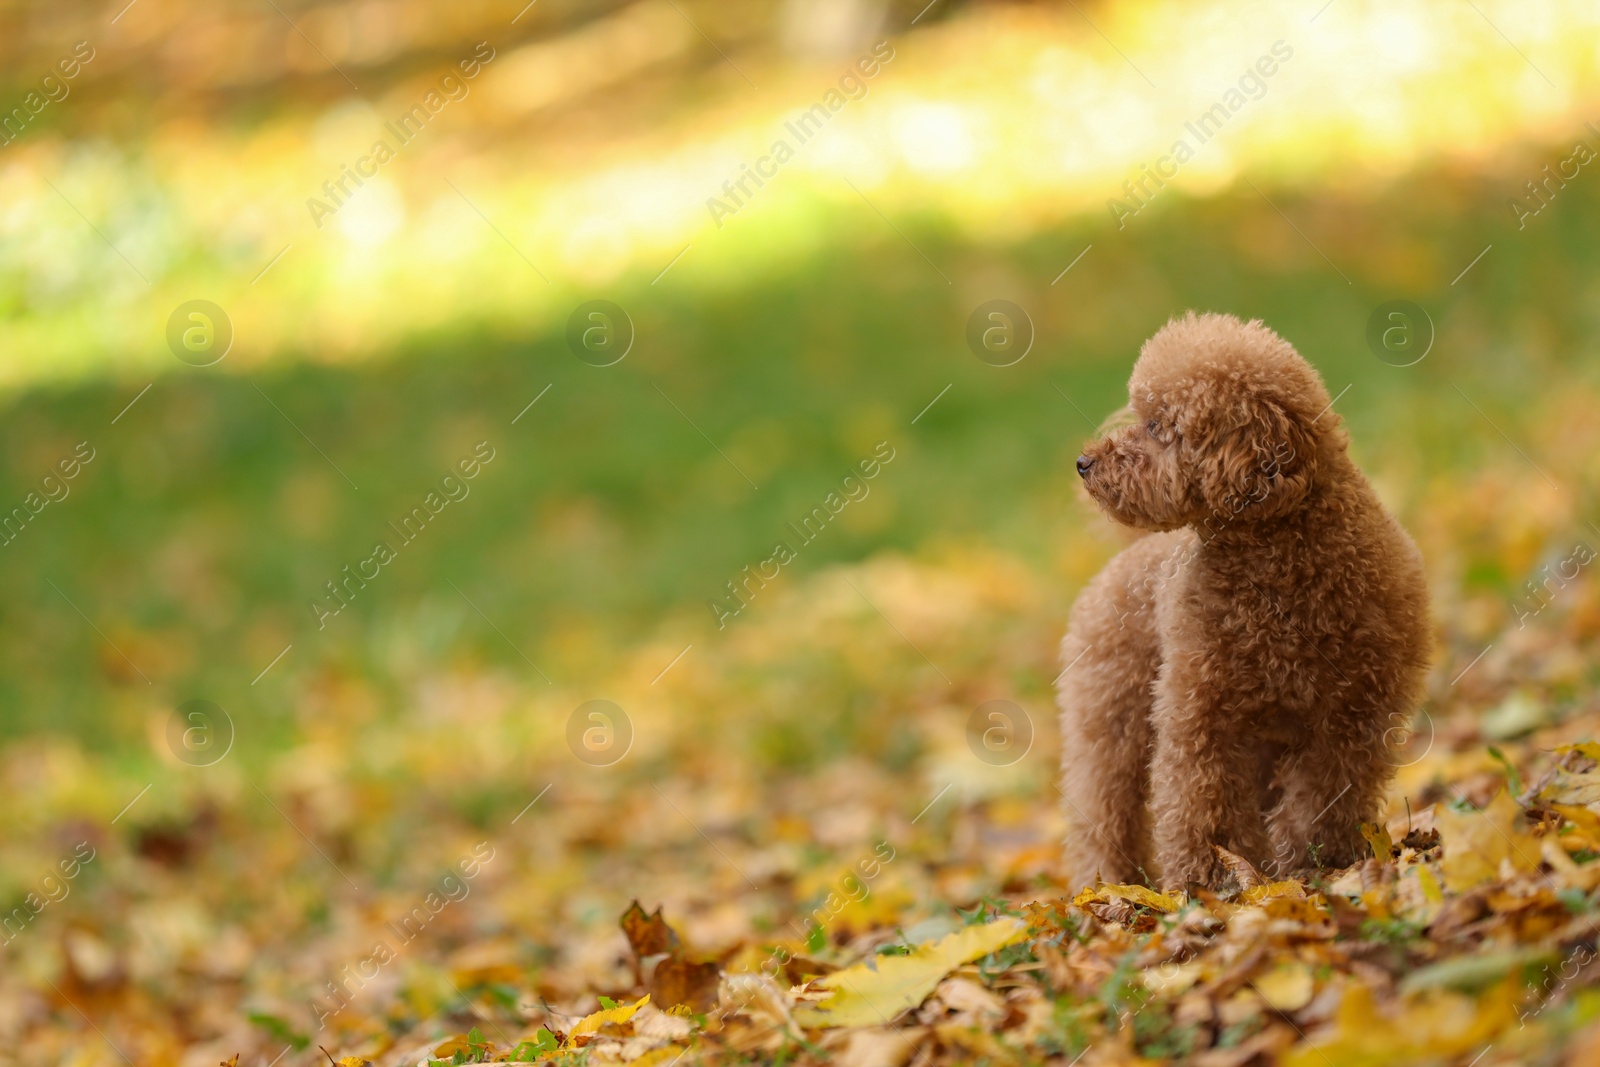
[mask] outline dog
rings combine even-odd
[[[1074,884],[1156,882],[1167,888],[1217,885],[1227,876],[1213,844],[1278,874],[1351,865],[1366,853],[1360,824],[1377,816],[1394,769],[1393,748],[1421,699],[1430,651],[1428,597],[1420,552],[1347,454],[1348,437],[1317,371],[1262,322],[1192,312],[1172,320],[1145,343],[1131,373],[1127,423],[1086,444],[1075,465],[1089,496],[1115,522],[1144,531],[1082,590],[1071,611],[1058,684],[1067,867]]]

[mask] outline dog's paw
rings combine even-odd
[[[1161,866],[1161,882],[1165,891],[1182,891],[1193,885],[1212,890],[1219,887],[1229,878],[1229,872],[1223,864],[1209,849],[1204,852],[1198,851],[1177,856],[1164,857]]]

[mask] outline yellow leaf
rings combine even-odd
[[[1147,990],[1171,997],[1187,992],[1204,976],[1205,965],[1199,960],[1191,960],[1182,964],[1167,964],[1157,967],[1150,967],[1140,972],[1138,979]]]
[[[1440,867],[1446,888],[1454,892],[1463,892],[1498,879],[1501,860],[1509,860],[1515,869],[1524,872],[1537,869],[1540,853],[1538,842],[1519,825],[1521,810],[1506,791],[1501,790],[1484,810],[1459,812],[1442,805],[1436,809],[1435,820],[1444,847]]]
[[[1440,886],[1432,870],[1426,864],[1419,864],[1414,868],[1425,899],[1429,904],[1443,904],[1443,894]]]
[[[1600,768],[1588,772],[1576,773],[1558,769],[1555,778],[1538,792],[1539,800],[1567,805],[1588,805],[1600,802]]]
[[[1240,895],[1240,901],[1247,904],[1259,904],[1271,899],[1303,899],[1307,895],[1304,885],[1297,881],[1289,880],[1258,885],[1245,890]]]
[[[1590,759],[1600,763],[1600,742],[1590,740],[1573,744],[1559,746],[1553,750],[1555,754],[1562,755],[1572,752],[1577,752]]]
[[[817,981],[814,988],[835,990],[829,999],[795,1010],[795,1021],[805,1028],[884,1026],[904,1011],[921,1003],[952,969],[1026,938],[1027,924],[1013,917],[1003,916],[990,923],[965,927],[937,941],[916,946],[908,955],[876,957],[828,975]]]
[[[1293,1012],[1305,1007],[1310,1001],[1314,993],[1314,981],[1311,971],[1305,964],[1294,959],[1276,966],[1251,981],[1251,985],[1269,1007],[1282,1012]]]
[[[1572,823],[1582,836],[1586,837],[1591,847],[1600,847],[1600,816],[1586,807],[1552,803],[1549,807]]]
[[[1346,986],[1333,1030],[1288,1052],[1281,1061],[1287,1067],[1386,1067],[1390,1064],[1413,1062],[1445,1062],[1476,1053],[1515,1023],[1520,987],[1513,979],[1474,997],[1444,990],[1431,990],[1399,1002],[1393,1015],[1378,1012],[1371,989],[1356,982]]]
[[[621,1004],[590,1014],[576,1023],[568,1034],[565,1048],[576,1047],[574,1043],[576,1038],[596,1033],[607,1024],[621,1024],[629,1021],[640,1008],[649,1003],[651,997],[647,994],[638,1001],[630,1005]]]
[[[1175,912],[1182,907],[1182,902],[1171,895],[1160,893],[1141,885],[1122,885],[1106,884],[1093,889],[1084,889],[1073,899],[1073,904],[1080,906],[1095,900],[1105,903],[1120,900],[1165,913]]]
[[[1121,899],[1165,913],[1171,913],[1181,909],[1182,901],[1172,895],[1161,893],[1140,885],[1107,885],[1100,887],[1102,893],[1109,897]]]
[[[1370,846],[1373,856],[1383,861],[1394,859],[1394,851],[1393,840],[1385,827],[1375,823],[1360,823],[1360,831]]]

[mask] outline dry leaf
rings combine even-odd
[[[921,1031],[902,1028],[881,1027],[855,1030],[850,1033],[843,1049],[830,1061],[835,1067],[903,1067],[917,1050],[913,1036]]]
[[[677,951],[681,946],[677,934],[664,920],[660,906],[652,913],[646,913],[636,899],[622,916],[619,923],[635,955],[640,958]]]
[[[721,975],[720,967],[715,961],[691,962],[674,953],[658,963],[649,978],[648,987],[662,1004],[671,1007],[682,1004],[700,1012],[707,1010],[716,1003],[718,986]]]
[[[618,921],[633,951],[635,967],[649,992],[661,1006],[667,1009],[683,1004],[698,1012],[708,1011],[717,1001],[721,969],[715,961],[694,962],[686,958],[679,935],[664,920],[661,906],[653,913],[646,913],[635,899]],[[646,976],[643,965],[644,958],[665,955]]]
[[[1454,892],[1462,892],[1499,879],[1501,860],[1508,860],[1514,869],[1525,872],[1536,870],[1539,864],[1540,850],[1537,840],[1522,827],[1521,811],[1505,790],[1501,790],[1482,811],[1457,812],[1447,807],[1438,808],[1435,816],[1443,843],[1443,855],[1439,866],[1446,888]]]
[[[1246,888],[1238,898],[1239,903],[1256,904],[1272,900],[1304,899],[1307,895],[1305,886],[1298,881],[1289,880],[1266,883]]]
[[[808,1028],[881,1026],[893,1021],[900,1013],[921,1003],[952,969],[1023,939],[1027,931],[1025,923],[1008,915],[986,924],[967,926],[935,942],[916,945],[907,956],[878,956],[819,979],[814,986],[835,991],[832,997],[815,1005],[805,1005],[794,1012],[797,1023]]]
[[[1398,857],[1400,853],[1394,844],[1389,832],[1384,826],[1374,823],[1360,823],[1360,832],[1369,845],[1373,856],[1380,860],[1387,861]]]
[[[1314,979],[1309,967],[1297,960],[1290,960],[1275,966],[1253,979],[1250,985],[1269,1007],[1284,1013],[1291,1013],[1305,1007],[1312,999],[1315,989]]]
[[[1264,884],[1267,880],[1256,867],[1243,857],[1220,846],[1213,845],[1213,851],[1228,873],[1236,879],[1241,889],[1246,890]]]
[[[1547,803],[1580,806],[1593,805],[1600,801],[1600,768],[1584,772],[1571,772],[1558,769],[1552,781],[1545,785],[1538,791],[1537,798]]]
[[[619,1025],[629,1022],[638,1010],[650,1002],[651,998],[648,994],[630,1006],[621,1004],[592,1013],[575,1023],[569,1032],[563,1048],[574,1049],[580,1046],[579,1038],[592,1036],[600,1031],[605,1025]]]
[[[1157,926],[1156,916],[1151,912],[1171,913],[1181,909],[1182,901],[1175,897],[1136,885],[1108,885],[1083,889],[1072,901],[1073,905],[1081,908],[1103,921],[1126,926],[1138,932],[1148,932]]]
[[[948,978],[940,983],[926,1004],[920,1017],[924,1023],[947,1022],[993,1030],[1008,1014],[1008,1008],[1003,1000],[983,986],[967,978]]]
[[[1478,1054],[1501,1033],[1516,1022],[1518,991],[1515,982],[1507,982],[1476,998],[1450,992],[1430,992],[1399,1002],[1394,1016],[1379,1013],[1371,989],[1357,984],[1348,988],[1338,1010],[1335,1031],[1329,1036],[1291,1050],[1283,1060],[1285,1067],[1326,1067],[1327,1063],[1375,1065],[1426,1061],[1437,1062]]]

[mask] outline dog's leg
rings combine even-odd
[[[1281,874],[1318,867],[1335,868],[1347,867],[1369,853],[1359,825],[1377,816],[1386,785],[1394,770],[1384,738],[1388,720],[1385,716],[1349,713],[1324,722],[1311,729],[1307,741],[1285,757],[1278,776],[1283,795],[1268,817],[1275,864]]]
[[[1093,884],[1096,878],[1113,883],[1144,883],[1149,876],[1148,773],[1152,687],[1159,663],[1151,586],[1158,576],[1156,566],[1170,548],[1170,539],[1151,536],[1126,549],[1087,587],[1074,607],[1069,632],[1063,643],[1063,672],[1057,684],[1061,718],[1063,811],[1068,825],[1066,856],[1068,877],[1074,887]]]
[[[1151,772],[1156,856],[1164,888],[1181,888],[1191,882],[1214,887],[1225,874],[1211,847],[1218,844],[1258,864],[1268,856],[1268,843],[1261,803],[1259,760],[1261,743],[1249,726],[1250,717],[1228,703],[1224,691],[1206,680],[1217,677],[1215,670],[1202,670],[1198,658],[1173,650],[1157,684],[1152,716],[1155,738]]]

